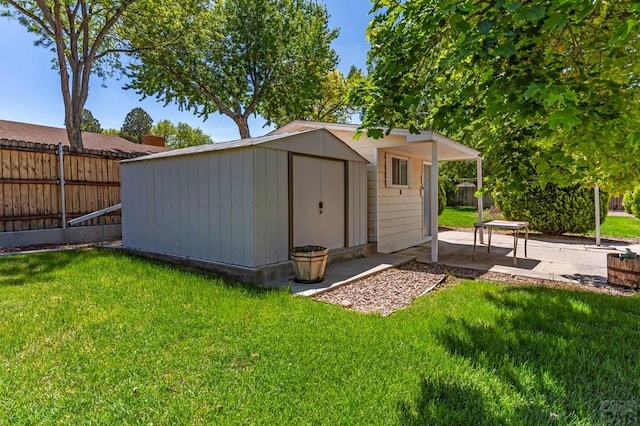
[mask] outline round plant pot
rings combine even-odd
[[[631,258],[622,258],[616,253],[609,253],[607,256],[607,265],[608,281],[613,284],[637,289],[640,288],[640,256],[636,255]]]
[[[290,258],[293,265],[295,276],[295,281],[301,283],[315,283],[320,282],[324,279],[325,269],[328,257],[328,249],[321,246],[302,246],[294,247],[290,252]]]

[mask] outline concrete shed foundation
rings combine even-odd
[[[0,234],[0,247],[8,248],[11,247],[21,247],[35,245],[64,244],[68,243],[89,242],[95,242],[116,239],[121,237],[121,224],[89,226],[62,229],[60,228],[39,230],[4,232]]]
[[[178,266],[193,268],[217,274],[237,281],[262,287],[271,287],[280,286],[292,279],[294,275],[291,260],[255,268],[251,268],[200,259],[191,258],[167,253],[155,252],[122,247],[117,247],[120,251],[149,259]],[[328,264],[335,263],[368,256],[376,252],[376,244],[365,244],[359,246],[334,250],[330,251],[329,255]]]

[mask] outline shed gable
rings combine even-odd
[[[364,158],[348,145],[326,129],[318,129],[318,130],[293,134],[286,138],[266,142],[261,145],[261,147],[320,157],[367,163],[367,160]]]

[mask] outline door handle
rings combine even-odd
[[[319,208],[322,209],[323,207],[323,202],[319,202]]]

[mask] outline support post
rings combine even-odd
[[[431,213],[430,217],[431,225],[430,223],[432,241],[431,239],[431,260],[434,264],[438,262],[438,224],[439,182],[438,159],[438,149],[437,142],[431,142],[432,149],[431,158],[430,194],[429,192]]]
[[[58,148],[59,170],[60,198],[61,202],[61,214],[62,228],[67,228],[66,213],[65,185],[64,170],[63,147],[63,144],[59,141]]]
[[[483,179],[482,162],[482,158],[478,156],[477,161],[477,190],[481,191],[483,187]],[[481,195],[477,198],[478,218],[478,222],[483,222],[483,209],[484,211],[483,196]],[[481,226],[480,230],[480,244],[484,244],[484,230]]]
[[[600,211],[600,193],[599,186],[595,185],[594,191],[595,195],[595,222],[596,246],[601,246],[601,242]]]

